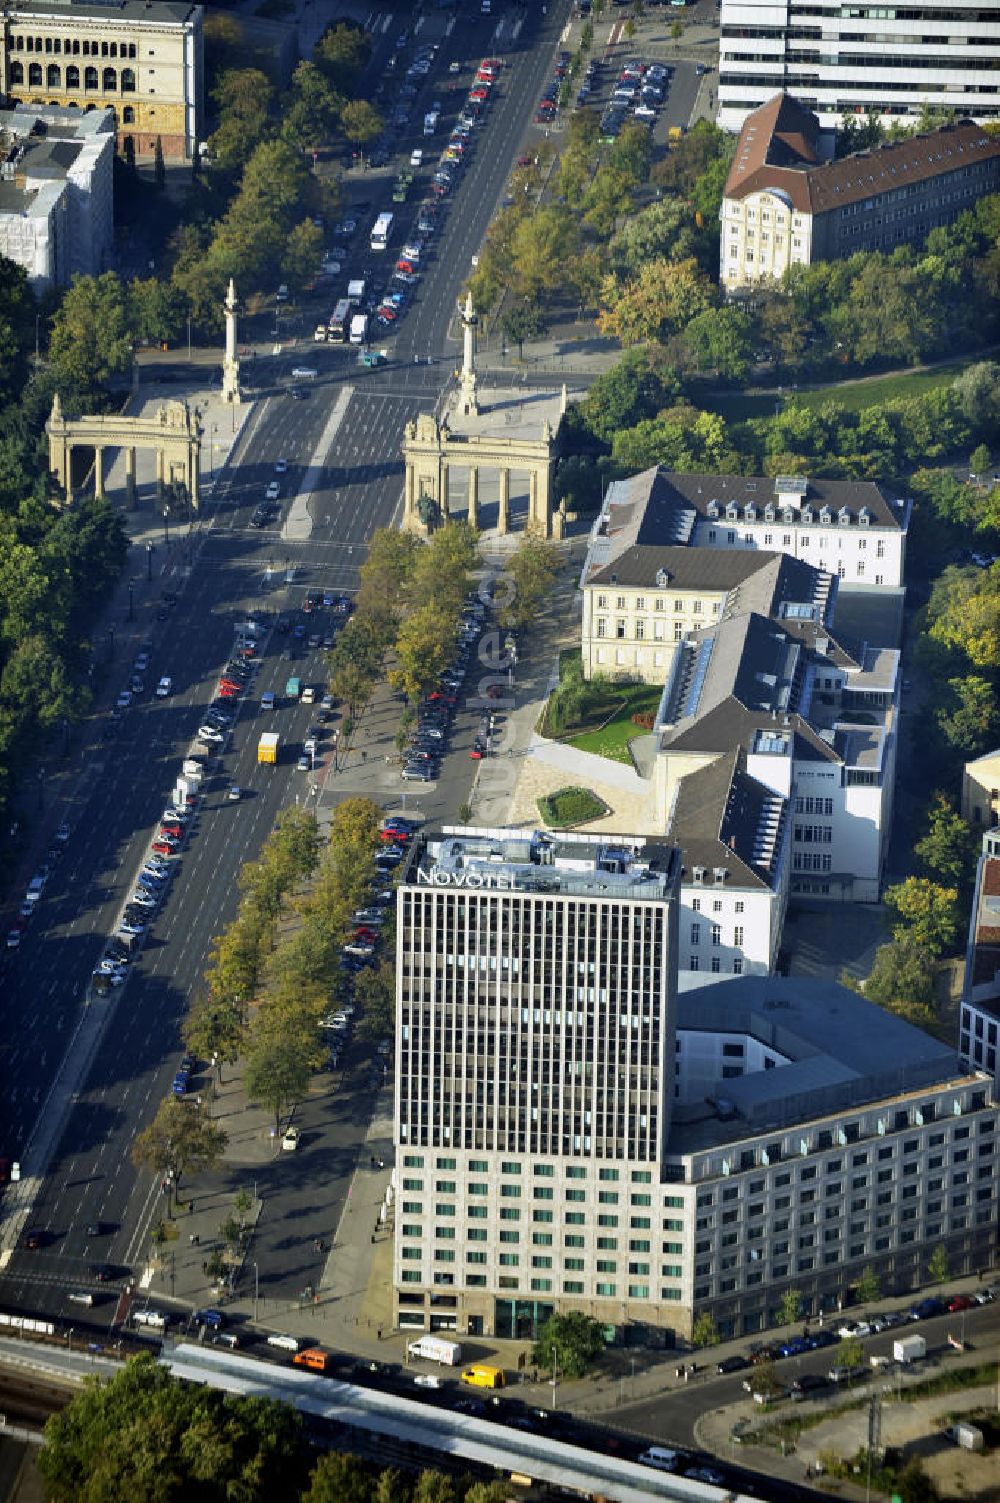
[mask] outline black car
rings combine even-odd
[[[740,1371],[746,1368],[749,1364],[746,1358],[740,1355],[733,1355],[718,1362],[716,1366],[717,1373],[722,1374],[730,1373]]]
[[[90,1274],[93,1279],[100,1283],[115,1281],[120,1275],[119,1270],[107,1263],[96,1263],[90,1265]]]

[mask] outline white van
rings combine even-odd
[[[267,1337],[267,1345],[295,1354],[306,1344],[298,1338],[285,1334],[275,1334]]]
[[[304,379],[312,379],[316,378],[318,373],[315,368],[303,367],[296,367],[291,372],[292,378],[297,380]]]
[[[652,1446],[637,1457],[638,1463],[669,1472],[676,1472],[678,1465],[687,1458],[679,1451],[657,1446]]]
[[[94,1303],[94,1296],[88,1291],[72,1291],[67,1294],[67,1300],[72,1303],[88,1307],[92,1307]]]

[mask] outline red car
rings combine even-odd
[[[367,927],[361,926],[356,929],[353,937],[355,942],[364,943],[373,945],[377,943],[378,937],[377,932]]]
[[[427,698],[431,701],[439,702],[445,705],[454,706],[456,702],[456,695],[442,689],[434,689]]]
[[[178,842],[182,839],[183,833],[182,826],[178,823],[173,823],[162,825],[157,838],[163,840]]]
[[[485,103],[489,96],[488,89],[481,85],[471,90],[468,97],[470,102],[479,103]]]
[[[216,699],[223,701],[230,701],[239,697],[239,691],[233,688],[219,684],[216,693]]]
[[[965,1295],[959,1294],[947,1301],[946,1308],[949,1312],[955,1313],[968,1310],[974,1307],[975,1302],[969,1297]]]
[[[225,687],[240,692],[244,686],[241,680],[224,675],[219,680],[220,686]]]
[[[157,838],[152,844],[152,849],[154,853],[165,856],[175,855],[176,843],[172,840]]]

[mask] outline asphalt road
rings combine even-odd
[[[502,189],[550,60],[562,5],[549,4],[549,15],[524,22],[517,45],[510,36],[512,11],[504,18],[504,79],[470,166],[455,192],[428,271],[393,344],[391,363],[380,372],[363,371],[350,347],[283,348],[257,364],[253,375],[265,392],[219,488],[220,500],[172,616],[156,627],[147,693],[83,764],[68,843],[22,946],[4,972],[0,1011],[5,1087],[0,1108],[0,1143],[12,1159],[22,1154],[79,1015],[84,988],[134,879],[145,847],[231,647],[233,624],[255,603],[295,611],[307,589],[352,587],[369,536],[396,515],[403,483],[399,449],[402,421],[438,401],[443,371],[412,354],[444,350],[460,284]],[[260,671],[193,825],[173,886],[126,986],[100,1005],[111,1013],[107,1030],[74,1103],[31,1218],[44,1240],[38,1251],[16,1250],[0,1277],[0,1306],[69,1319],[68,1291],[87,1287],[100,1296],[90,1265],[138,1266],[161,1194],[157,1185],[129,1163],[131,1141],[168,1092],[180,1053],[178,1024],[200,981],[208,947],[235,912],[238,868],[256,854],[282,806],[308,795],[310,774],[297,771],[289,754],[277,769],[257,768],[256,745],[263,722],[255,706],[265,688],[281,693],[291,668],[277,634],[264,643]],[[362,1071],[357,1086],[326,1103],[322,1197],[317,1196],[314,1159],[264,1185],[272,1217],[258,1255],[275,1287],[300,1287],[308,1275],[294,1228],[308,1216],[312,1238],[321,1197],[321,1220],[336,1226],[364,1121],[369,1078]],[[469,61],[495,49],[496,24],[475,19],[460,21],[439,56],[440,69],[455,52]],[[282,510],[272,530],[252,531],[248,519],[280,457],[288,462]],[[473,768],[463,747],[425,799],[429,808],[466,796]],[[308,536],[288,537],[290,497],[309,468],[314,472]],[[280,731],[289,750],[301,742],[311,717],[308,707],[284,705],[265,725]],[[297,401],[288,392],[293,367],[308,363],[320,372]],[[304,680],[322,683],[320,655],[304,653],[293,665]],[[151,687],[162,673],[172,675],[175,692],[166,701],[152,698]],[[231,781],[248,790],[237,804],[225,798]],[[337,416],[340,423],[328,448],[323,442]],[[87,1236],[91,1222],[103,1223],[102,1236]],[[374,178],[364,182],[377,213]],[[113,664],[125,683],[131,664]],[[417,191],[406,209],[416,218]],[[111,1319],[114,1301],[98,1307]]]

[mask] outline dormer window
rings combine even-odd
[[[866,506],[862,506],[858,515],[858,521],[859,525],[866,526],[870,524],[871,514]]]
[[[772,505],[768,505],[765,509],[764,516],[766,521],[772,523],[775,521],[776,517],[775,509]]]
[[[744,508],[744,520],[751,522],[757,520],[757,513],[756,508],[753,504],[749,503]]]
[[[812,508],[807,506],[802,509],[802,521],[807,524],[811,524],[814,520],[814,513]]]
[[[782,520],[785,525],[790,525],[794,524],[796,517],[795,511],[791,508],[785,508],[782,513]]]
[[[668,576],[666,571],[662,569],[659,569],[655,577],[655,581],[657,588],[662,589],[666,588],[668,581]]]
[[[726,514],[728,520],[737,520],[739,514],[737,505],[735,502],[731,502],[727,505]]]
[[[850,513],[847,507],[842,507],[838,513],[838,521],[840,526],[846,526],[850,524],[851,518]]]
[[[824,505],[820,510],[819,517],[821,524],[827,525],[831,523],[832,519],[832,513],[829,507]]]
[[[708,516],[713,519],[717,519],[720,514],[720,509],[717,501],[713,500],[709,503],[707,510]]]

